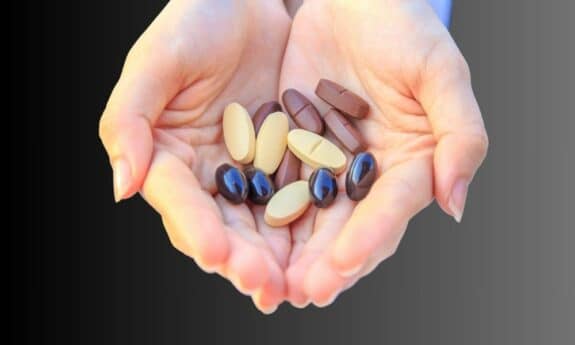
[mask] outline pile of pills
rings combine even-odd
[[[244,165],[253,164],[243,171],[227,163],[217,168],[215,178],[218,192],[233,204],[243,203],[246,199],[255,204],[266,205],[264,218],[267,224],[274,227],[284,226],[300,217],[312,203],[319,208],[329,207],[336,198],[338,190],[335,177],[347,169],[347,157],[337,145],[322,136],[326,128],[334,135],[340,145],[355,156],[347,171],[345,183],[346,193],[351,200],[359,201],[367,195],[377,175],[376,160],[370,152],[363,152],[365,145],[361,134],[347,118],[363,119],[369,112],[369,104],[357,95],[332,81],[321,79],[315,91],[318,97],[332,106],[322,117],[312,103],[297,90],[289,89],[282,94],[283,103],[290,118],[282,111],[280,104],[274,101],[261,105],[252,118],[244,107],[234,102],[225,108],[223,116],[223,134],[226,147],[233,160]],[[315,168],[308,181],[299,179],[301,162]]]

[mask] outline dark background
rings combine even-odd
[[[263,316],[223,278],[202,273],[193,262],[171,248],[157,215],[138,197],[115,206],[112,199],[111,171],[97,135],[97,122],[129,47],[162,7],[165,1],[124,0],[120,1],[12,1],[8,11],[9,79],[7,130],[10,181],[3,181],[9,192],[9,226],[7,241],[9,335],[15,344],[314,344],[573,344],[575,340],[575,271],[574,214],[575,138],[574,89],[575,33],[573,1],[501,0],[455,0],[452,32],[471,65],[475,88],[491,139],[490,154],[472,186],[463,224],[457,225],[433,205],[413,220],[397,254],[328,308],[299,310],[283,305],[273,316]]]

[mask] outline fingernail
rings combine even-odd
[[[306,307],[310,304],[311,301],[308,299],[303,302],[304,303],[299,303],[295,301],[290,301],[290,304],[294,307],[298,309],[302,309]]]
[[[338,292],[334,292],[332,295],[323,302],[314,302],[314,303],[317,307],[322,308],[326,307],[330,305],[334,302],[338,295]]]
[[[268,315],[272,314],[273,313],[277,310],[278,306],[276,304],[275,306],[261,307],[260,306],[260,310],[263,314]]]
[[[130,186],[131,174],[130,167],[127,161],[121,158],[116,160],[113,164],[114,194],[115,201],[118,202],[122,200],[126,195]]]
[[[237,275],[233,273],[230,273],[228,277],[233,286],[242,294],[246,296],[250,296],[255,292],[244,287],[241,281]]]
[[[466,199],[469,183],[466,179],[458,179],[453,186],[451,194],[449,201],[449,207],[455,220],[460,223],[463,215]]]

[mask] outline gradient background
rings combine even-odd
[[[296,310],[284,304],[274,316],[263,316],[223,278],[202,273],[193,262],[171,248],[158,217],[139,197],[114,206],[112,199],[111,171],[97,136],[98,119],[130,46],[166,2],[149,0],[95,1],[14,1],[9,7],[9,97],[4,136],[8,138],[10,181],[3,181],[10,194],[8,242],[4,246],[8,259],[10,336],[15,344],[320,344],[575,344],[575,183],[575,115],[574,111],[575,1],[551,0],[454,0],[452,32],[471,66],[475,88],[492,142],[488,158],[472,185],[463,224],[457,225],[434,205],[414,218],[396,255],[326,309]]]

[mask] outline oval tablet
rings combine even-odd
[[[288,119],[286,115],[281,112],[276,112],[267,116],[260,129],[256,141],[256,150],[254,164],[255,167],[263,171],[267,174],[273,174],[281,163],[287,146],[287,137],[289,129]]]
[[[332,81],[325,79],[321,79],[318,84],[315,91],[316,95],[335,108],[350,116],[357,118],[364,118],[369,112],[369,104],[359,96],[340,85]]]
[[[347,150],[354,154],[364,149],[365,147],[364,141],[360,133],[340,112],[333,108],[331,108],[324,116],[324,120],[329,130]]]
[[[248,183],[244,174],[237,168],[226,163],[225,163],[218,167],[215,173],[215,180],[218,191],[222,196],[233,204],[241,204],[246,198],[248,194]]]
[[[334,144],[328,140],[312,132],[301,129],[294,129],[288,133],[288,146],[291,152],[302,161],[314,168],[326,167],[332,169],[337,175],[345,170],[347,160],[345,154]]]
[[[255,133],[253,124],[248,112],[244,107],[237,103],[231,103],[225,108],[223,116],[223,134],[226,147],[231,157],[236,161],[243,164],[249,163],[253,160],[255,152]]]
[[[300,217],[307,209],[311,203],[308,182],[304,180],[300,180],[287,185],[276,192],[272,198],[269,201],[265,209],[264,219],[267,224],[273,227],[278,227],[286,225]]]
[[[346,176],[346,193],[351,200],[358,201],[364,198],[368,193],[375,181],[377,176],[377,165],[375,157],[370,152],[361,152],[354,157]]]
[[[314,205],[319,208],[325,208],[331,205],[336,199],[338,192],[338,188],[336,178],[330,169],[324,168],[320,168],[313,171],[309,179],[309,190]]]
[[[305,96],[295,89],[287,89],[282,96],[283,103],[287,111],[297,125],[299,127],[318,134],[323,134],[324,130],[324,124],[319,113],[313,104]]]
[[[252,119],[256,135],[261,127],[266,117],[271,114],[275,112],[281,112],[281,106],[278,102],[274,101],[270,101],[261,105],[256,111]]]
[[[297,181],[299,178],[300,172],[301,162],[290,150],[286,150],[283,158],[275,174],[274,182],[277,189],[279,189],[290,183]]]
[[[249,186],[248,195],[248,199],[255,204],[262,205],[266,204],[271,198],[275,192],[275,188],[273,183],[270,177],[262,171],[253,167],[251,167],[244,170],[244,174],[247,180]]]

